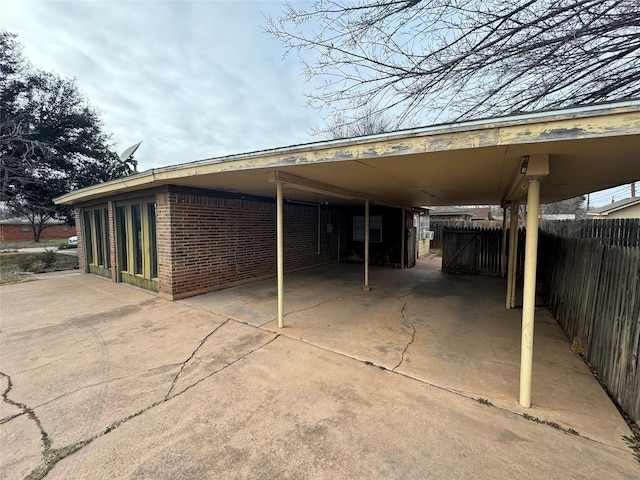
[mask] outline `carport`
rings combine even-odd
[[[364,288],[369,289],[368,245],[370,204],[407,209],[429,205],[498,204],[510,208],[513,227],[518,204],[527,202],[527,232],[537,232],[538,204],[560,200],[640,179],[640,100],[611,104],[521,115],[407,130],[359,138],[317,143],[211,159],[158,169],[77,191],[57,199],[58,203],[75,205],[126,192],[136,192],[164,185],[192,187],[276,199],[277,228],[278,327],[284,327],[284,257],[289,254],[283,247],[283,203],[286,198],[318,205],[329,199],[337,205],[350,206],[359,205],[364,210],[365,228]],[[525,274],[522,319],[520,377],[520,405],[530,407],[535,299],[537,235],[528,235],[525,247]],[[506,306],[512,308],[515,298],[514,263],[508,265]],[[510,258],[514,259],[515,240],[510,241]]]

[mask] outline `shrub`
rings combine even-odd
[[[44,264],[44,268],[47,268],[53,265],[56,261],[56,250],[54,249],[45,249],[45,251],[41,254],[39,258],[42,262]]]
[[[30,255],[20,255],[17,260],[17,264],[20,271],[23,272],[28,272],[32,271],[32,268],[35,261],[34,257]]]

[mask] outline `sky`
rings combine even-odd
[[[322,122],[321,114],[307,108],[303,90],[307,87],[298,58],[294,55],[283,59],[283,49],[277,40],[264,33],[265,15],[277,16],[283,9],[283,2],[263,1],[44,1],[0,0],[0,28],[18,34],[24,55],[35,67],[76,79],[80,89],[101,114],[106,132],[111,132],[118,154],[136,142],[143,142],[135,155],[140,170],[214,157],[312,141],[310,130]]]
[[[311,129],[322,125],[322,114],[307,107],[304,95],[313,85],[306,83],[299,58],[294,54],[283,58],[283,49],[279,41],[264,33],[267,15],[276,17],[284,11],[283,1],[258,0],[250,1],[192,0],[170,1],[146,0],[40,0],[0,0],[0,28],[17,34],[25,57],[37,68],[75,79],[91,105],[99,111],[118,153],[138,142],[143,141],[135,155],[139,171],[198,160],[321,140],[310,133]],[[591,195],[591,204],[597,207],[629,196],[629,185]],[[300,6],[309,2],[297,1]]]

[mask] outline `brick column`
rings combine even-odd
[[[113,201],[107,202],[108,216],[108,233],[110,257],[110,262],[111,278],[113,282],[118,282],[118,273],[117,260],[118,262],[117,254],[115,213],[115,205]]]
[[[171,197],[176,195],[168,192],[167,192],[156,195],[156,230],[158,250],[158,293],[164,297],[173,300],[174,293],[173,288],[173,257],[172,253],[173,243],[171,236]]]
[[[79,265],[79,269],[81,273],[86,273],[87,270],[85,261],[84,248],[84,244],[83,240],[84,234],[83,214],[82,209],[78,208],[74,208],[74,213],[76,226],[77,242],[77,252]]]

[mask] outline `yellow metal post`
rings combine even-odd
[[[538,226],[540,183],[540,179],[534,179],[529,182],[527,201],[526,235],[525,250],[524,287],[523,301],[522,322],[521,357],[520,388],[519,404],[526,408],[531,408],[531,394],[534,324],[536,285],[537,250],[538,242]]]
[[[282,183],[279,182],[276,184],[277,188],[277,245],[277,267],[278,311],[278,328],[284,328],[284,321],[283,319],[284,313],[283,282],[284,272],[283,237],[283,198]]]
[[[510,202],[510,224],[509,247],[509,254],[507,270],[507,287],[506,308],[509,309],[513,308],[515,301],[515,291],[516,269],[518,230],[518,202]]]
[[[506,263],[507,255],[506,257],[507,235],[506,237],[507,230],[506,225],[507,227],[507,217],[506,219],[507,210],[506,205],[503,209],[502,232],[501,255],[501,277],[505,278],[507,268]]]
[[[406,246],[405,245],[406,241],[405,230],[405,223],[406,219],[405,210],[403,207],[402,211],[401,234],[401,268],[404,269],[405,267],[405,250]]]
[[[369,228],[370,230],[369,221],[370,223],[369,214],[369,200],[365,200],[365,222],[364,229],[365,227],[364,238],[365,255],[364,262],[365,271],[364,276],[364,289],[369,291]]]

